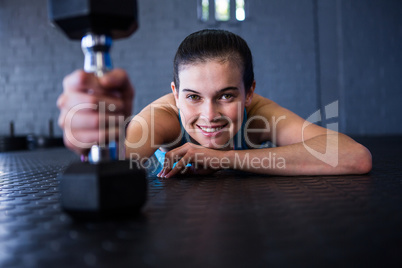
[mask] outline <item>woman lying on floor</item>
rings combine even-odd
[[[163,165],[162,170],[158,173],[159,177],[169,178],[179,174],[207,174],[223,169],[233,169],[257,173],[281,175],[315,175],[360,174],[370,172],[372,165],[371,154],[365,147],[343,134],[309,123],[297,115],[272,101],[255,93],[256,84],[254,77],[252,55],[246,42],[239,36],[225,30],[203,30],[187,36],[179,47],[174,60],[174,80],[171,84],[172,92],[154,101],[133,117],[126,130],[126,157],[142,163],[154,154]],[[123,70],[116,69],[99,78],[79,70],[66,77],[63,84],[65,92],[59,97],[58,105],[61,110],[59,124],[64,130],[64,139],[66,146],[78,153],[87,153],[88,147],[78,146],[75,141],[95,144],[110,137],[110,132],[119,131],[107,123],[105,129],[99,129],[100,116],[97,111],[87,109],[76,112],[74,118],[67,122],[65,117],[74,106],[81,103],[97,104],[103,102],[115,109],[107,109],[105,116],[130,116],[134,92],[127,75]]]

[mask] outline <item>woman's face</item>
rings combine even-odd
[[[183,126],[192,139],[205,147],[219,149],[230,149],[231,146],[229,142],[239,130],[243,120],[244,112],[244,108],[251,103],[252,96],[254,89],[254,85],[246,96],[244,85],[242,78],[242,72],[238,65],[229,61],[210,60],[205,62],[182,66],[179,72],[180,85],[180,89],[176,89],[172,81],[172,89],[175,96],[177,106],[180,110],[180,114]]]

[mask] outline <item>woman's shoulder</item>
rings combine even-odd
[[[139,114],[152,114],[165,117],[165,116],[169,118],[170,117],[176,119],[178,119],[178,109],[176,105],[174,97],[172,93],[163,96],[157,99],[145,107]]]
[[[161,104],[166,104],[171,105],[175,107],[176,107],[175,99],[173,93],[169,93],[165,95],[164,95],[161,97],[152,102],[151,104],[156,104],[154,103]]]
[[[279,108],[280,110],[280,106],[275,102],[269,99],[258,94],[254,93],[253,98],[251,103],[246,109],[248,116],[252,116],[270,113],[275,113],[275,111]]]
[[[157,140],[158,144],[168,143],[171,141],[176,139],[181,133],[180,123],[178,117],[178,110],[175,104],[174,97],[172,94],[168,94],[149,104],[136,115],[132,119],[128,127],[128,133],[132,135],[144,135],[154,136],[153,140]]]

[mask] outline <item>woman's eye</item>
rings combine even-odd
[[[223,94],[221,97],[222,99],[227,100],[233,97],[233,95],[231,94]]]
[[[186,99],[194,100],[198,100],[201,98],[197,95],[190,95],[186,97],[188,98]]]

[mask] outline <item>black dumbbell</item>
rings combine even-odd
[[[107,35],[114,39],[118,39],[127,37],[134,33],[138,28],[137,11],[137,4],[136,0],[49,0],[49,17],[52,23],[57,26],[72,40],[80,40],[89,33],[97,35]]]
[[[120,160],[112,161],[109,147],[92,146],[91,151],[91,163],[85,162],[79,162],[71,164],[60,177],[61,204],[63,209],[71,215],[77,218],[92,218],[129,217],[137,214],[146,201],[147,184],[145,171],[135,166],[130,166],[129,160]],[[77,40],[81,39],[81,44],[85,57],[84,70],[97,76],[101,76],[112,68],[109,51],[113,39],[123,38],[132,34],[138,28],[137,17],[137,5],[135,0],[49,0],[49,16],[52,23],[60,28],[70,39]]]
[[[0,136],[0,152],[14,151],[19,150],[27,150],[28,148],[27,136],[15,136],[14,131],[14,123],[12,120],[10,123],[10,131],[9,136]]]

